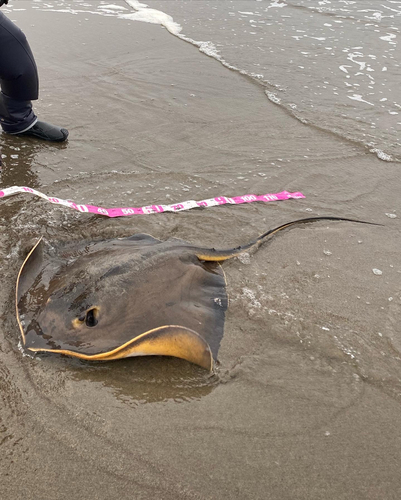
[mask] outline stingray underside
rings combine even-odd
[[[46,351],[65,354],[88,360],[109,360],[142,355],[163,355],[176,356],[210,369],[217,354],[224,331],[224,323],[227,300],[224,275],[219,265],[198,260],[191,246],[177,240],[162,242],[147,235],[136,235],[130,238],[81,245],[75,252],[64,255],[42,240],[38,241],[22,265],[17,279],[16,296],[17,317],[24,346],[31,351]]]

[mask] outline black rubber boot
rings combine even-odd
[[[66,140],[69,133],[67,129],[63,128],[38,120],[32,127],[25,131],[14,135],[21,136],[29,136],[37,138],[48,141],[57,142],[62,142]]]

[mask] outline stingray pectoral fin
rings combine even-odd
[[[42,266],[43,255],[42,248],[42,236],[28,254],[23,263],[19,271],[16,282],[15,301],[16,315],[22,338],[23,344],[25,344],[25,336],[23,327],[20,318],[18,306],[20,300],[23,294],[29,289],[40,270]]]
[[[117,348],[110,351],[98,354],[88,355],[82,353],[61,349],[39,349],[29,348],[32,352],[45,351],[77,357],[81,359],[97,361],[103,361],[116,360],[129,357],[153,355],[177,357],[198,365],[210,371],[213,369],[213,359],[210,347],[206,341],[198,334],[192,330],[181,326],[171,325],[167,325],[146,332]]]
[[[194,331],[181,326],[169,325],[146,332],[135,339],[116,354],[119,357],[126,357],[148,355],[154,355],[169,356],[181,358],[198,365],[211,371],[213,367],[213,360],[211,350],[207,342],[198,334]],[[113,357],[107,359],[116,359],[112,353],[109,354]]]
[[[31,287],[33,282],[37,275],[42,265],[43,256],[42,247],[42,236],[35,244],[26,257],[20,269],[17,277],[16,290],[16,296],[17,302],[25,292]]]

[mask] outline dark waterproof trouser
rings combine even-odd
[[[32,109],[31,100],[38,99],[39,84],[36,63],[26,38],[22,31],[7,18],[4,14],[0,11],[0,84],[1,88],[0,101],[0,124],[4,131],[10,133],[20,133],[30,128],[38,120]]]

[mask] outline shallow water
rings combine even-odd
[[[172,34],[199,47],[202,52],[217,59],[226,66],[259,82],[265,89],[266,95],[272,102],[283,107],[302,122],[318,127],[352,141],[362,144],[385,161],[399,160],[401,156],[401,144],[399,138],[401,127],[401,93],[398,83],[399,72],[398,41],[400,34],[401,3],[397,0],[384,0],[379,4],[374,0],[209,0],[201,1],[179,0],[151,0],[147,3],[131,0],[114,4],[106,1],[92,2],[83,0],[46,2],[38,0],[32,5],[35,9],[76,15],[83,13],[159,24],[165,26]]]
[[[390,120],[398,119],[372,97],[375,107],[353,99],[345,82],[369,86],[371,72],[390,100],[391,78],[381,85],[395,67],[379,73],[379,60],[369,59],[362,74],[341,47],[358,47],[352,40],[371,14],[358,12],[361,2],[296,2],[222,2],[148,2],[153,9],[169,14],[188,39],[212,42],[225,62],[249,73],[264,74],[263,78],[251,78],[227,67],[160,27],[121,16],[135,13],[126,2],[21,2],[9,13],[27,33],[41,72],[41,100],[34,105],[40,116],[71,129],[67,145],[52,145],[1,135],[3,165],[0,188],[24,184],[60,198],[106,206],[136,206],[256,192],[303,191],[307,199],[275,203],[220,207],[177,213],[110,220],[51,205],[25,194],[0,201],[2,279],[0,349],[0,464],[5,498],[98,498],[220,498],[399,498],[401,347],[399,324],[401,309],[399,162],[381,160],[365,146],[358,110],[367,109],[378,126],[368,132],[376,148],[397,157]],[[28,357],[21,347],[14,309],[14,282],[25,253],[41,234],[51,242],[120,237],[143,231],[161,239],[177,237],[198,245],[226,248],[247,242],[267,229],[296,218],[321,215],[354,217],[383,224],[379,226],[327,222],[303,226],[281,234],[254,254],[224,264],[230,301],[217,369],[213,375],[175,359],[131,359],[108,364],[90,364],[56,356]],[[367,25],[363,53],[391,59],[394,37],[378,46],[374,37],[384,36],[397,19],[381,17],[377,33]],[[339,20],[349,23],[325,76],[331,87],[318,89],[319,79],[331,31],[327,25]],[[266,43],[285,49],[280,65],[260,39],[263,35]],[[261,25],[270,22],[278,29],[258,35],[258,49],[250,45]],[[316,53],[316,65],[306,66],[304,52]],[[346,108],[347,120],[342,118],[333,88]],[[279,107],[265,97],[267,90],[282,99]],[[254,29],[246,12],[262,14]],[[300,65],[310,69],[293,75],[287,69]],[[291,36],[299,28],[308,34],[298,41]],[[300,91],[306,83],[316,93]],[[267,74],[256,63],[271,68]],[[50,52],[47,39],[55,41]],[[326,41],[310,38],[326,36]]]
[[[365,145],[385,160],[400,158],[401,92],[398,84],[400,67],[398,41],[400,34],[401,2],[393,0],[376,1],[284,0],[257,1],[247,0],[197,2],[154,0],[148,6],[168,12],[182,28],[181,33],[193,39],[212,42],[208,52],[214,54],[226,64],[248,74],[266,88],[266,95],[273,102],[282,106],[301,121]]]

